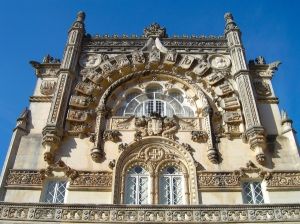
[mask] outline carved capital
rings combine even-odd
[[[103,159],[104,155],[104,153],[102,149],[97,148],[93,148],[91,151],[91,156],[93,161],[98,162],[99,162]]]

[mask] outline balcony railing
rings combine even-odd
[[[300,222],[300,204],[276,204],[254,205],[212,205],[206,206],[202,205],[194,206],[163,206],[153,205],[141,206],[119,205],[99,205],[67,204],[19,203],[12,203],[0,202],[0,223],[15,223],[18,221],[24,221],[30,223],[121,223],[154,223],[152,222],[161,223],[165,222],[178,223],[267,223]]]

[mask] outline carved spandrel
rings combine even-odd
[[[197,130],[201,129],[201,125],[200,120],[199,118],[179,118],[179,127],[180,127],[179,131],[190,131]]]
[[[133,120],[134,116],[130,116],[132,117],[125,117],[127,118],[121,117],[112,117],[111,120],[111,129],[116,130],[134,130],[134,124]]]

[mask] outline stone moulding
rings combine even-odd
[[[52,100],[53,96],[30,96],[30,97],[29,101],[32,102],[52,102]]]
[[[8,223],[18,221],[26,221],[32,223],[101,223],[160,223],[164,222],[177,223],[264,223],[292,222],[295,223],[300,221],[300,204],[279,204],[257,205],[217,205],[205,206],[201,205],[191,206],[173,206],[141,205],[137,206],[127,205],[94,205],[66,204],[62,205],[58,204],[30,203],[23,204],[19,203],[10,203],[0,202],[0,223]]]
[[[94,189],[101,190],[111,190],[112,186],[112,173],[107,171],[92,172],[88,171],[78,171],[78,176],[75,178],[70,180],[69,190],[84,189],[90,190]],[[6,188],[42,188],[44,177],[40,170],[10,170],[6,180]]]

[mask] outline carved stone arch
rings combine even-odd
[[[105,89],[99,101],[97,108],[106,108],[106,103],[110,96],[113,92],[116,89],[121,85],[135,78],[148,76],[155,75],[159,77],[164,77],[181,83],[189,89],[190,89],[194,92],[197,97],[203,104],[208,106],[211,107],[214,111],[218,110],[214,102],[212,95],[198,84],[196,83],[191,83],[189,79],[186,78],[184,74],[180,76],[178,72],[176,72],[163,69],[146,69],[141,71],[131,73],[116,80],[108,87],[110,88]],[[174,68],[176,68],[175,66],[174,64]]]
[[[186,149],[186,148],[174,141],[170,139],[161,137],[146,137],[138,142],[134,142],[129,145],[118,157],[114,171],[114,184],[113,197],[114,203],[122,203],[121,194],[124,188],[124,177],[125,175],[124,170],[129,164],[133,164],[132,161],[138,161],[143,162],[151,165],[154,171],[159,164],[163,164],[165,160],[165,162],[179,162],[185,166],[188,174],[189,194],[189,198],[188,202],[191,204],[199,204],[198,194],[196,166],[195,165],[194,160],[190,153]],[[156,157],[154,154],[154,150],[159,148],[157,152],[158,154],[160,149],[164,151]],[[153,149],[150,153],[149,149]]]

